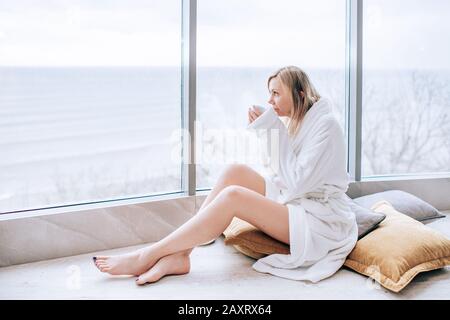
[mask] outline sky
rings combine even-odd
[[[181,0],[95,0],[0,0],[0,66],[26,65],[41,66],[125,66],[179,65],[181,57]],[[343,68],[345,63],[345,25],[346,9],[345,0],[198,0],[198,66],[271,66],[295,64],[310,68]],[[364,0],[364,66],[370,68],[450,68],[450,40],[450,0]]]

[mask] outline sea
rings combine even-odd
[[[183,168],[180,155],[181,149],[189,139],[180,140],[183,124],[181,71],[180,67],[0,67],[0,213],[4,213],[58,206],[178,192],[182,187]],[[372,70],[364,73],[363,92],[363,175],[450,172],[450,70]],[[253,152],[251,148],[230,148],[231,144],[240,142],[248,124],[247,111],[252,104],[268,107],[267,77],[276,69],[272,68],[216,67],[199,67],[197,71],[197,127],[202,129],[197,137],[197,145],[202,145],[202,154],[197,154],[197,189],[211,188],[224,167],[230,163],[247,162],[250,157],[243,157],[242,152]],[[333,103],[335,113],[344,130],[346,121],[345,105],[346,101],[345,69],[306,69],[313,83],[322,96],[328,97]],[[234,141],[225,138],[227,132],[235,132]]]

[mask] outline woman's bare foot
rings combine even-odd
[[[146,272],[140,275],[136,281],[137,285],[142,285],[146,283],[151,283],[155,282],[159,280],[166,275],[179,275],[188,273],[190,270],[190,259],[188,254],[182,252],[163,257],[151,268]]]
[[[100,271],[108,273],[112,275],[133,275],[137,276],[143,273],[150,268],[157,262],[159,257],[155,257],[155,255],[151,247],[147,247],[134,251],[130,253],[121,255],[113,256],[97,256],[93,258],[95,264]]]

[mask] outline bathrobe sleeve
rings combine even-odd
[[[264,113],[248,125],[247,129],[255,129],[258,137],[264,134],[265,129],[274,129],[278,132],[279,162],[278,174],[282,179],[287,187],[293,194],[300,195],[314,190],[316,186],[321,185],[324,181],[331,165],[333,152],[333,145],[334,127],[332,119],[326,115],[314,119],[315,123],[309,123],[304,129],[299,131],[294,138],[290,137],[286,127],[280,119],[273,108],[268,108]]]

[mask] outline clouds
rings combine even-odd
[[[179,65],[181,58],[181,0],[135,0],[127,1],[99,0],[95,1],[83,0],[1,0],[0,5],[0,65]],[[226,0],[198,0],[198,64],[206,66],[226,65],[231,66],[272,66],[288,64],[298,64],[308,68],[343,68],[345,63],[346,0]],[[364,49],[364,67],[373,68],[400,67],[450,67],[450,61],[446,58],[450,50],[450,42],[442,37],[450,33],[450,2],[446,0],[429,0],[426,4],[421,0],[365,0]]]
[[[387,69],[391,68],[404,69],[418,68],[429,69],[450,69],[450,60],[447,58],[450,52],[450,42],[446,39],[450,33],[450,2],[446,0],[431,0],[427,2],[416,0],[393,1],[389,0],[365,0],[364,47],[364,67],[378,69]]]
[[[316,1],[271,1],[265,0],[237,1],[199,0],[198,52],[200,65],[259,66],[274,66],[282,64],[299,64],[312,67],[342,67],[345,63],[345,1],[326,0]]]
[[[129,1],[125,2],[103,1],[36,1],[18,1],[2,1],[3,8],[0,12],[0,32],[2,36],[0,44],[0,65],[7,65],[101,65],[175,65],[180,63],[181,51],[180,35],[181,11],[181,3],[177,1],[166,2],[162,1]],[[12,4],[7,9],[3,7],[5,2]],[[31,6],[23,6],[26,2]],[[153,4],[150,8],[149,3]]]

